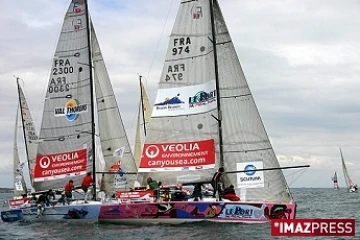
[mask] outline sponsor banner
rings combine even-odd
[[[235,204],[225,204],[225,205],[222,211],[219,215],[218,218],[237,219],[267,219],[264,215],[264,210],[266,206],[264,204],[260,207],[253,206],[249,205]]]
[[[277,219],[271,221],[271,236],[333,236],[355,236],[355,219]]]
[[[140,161],[139,172],[168,171],[183,171],[204,169],[213,168],[215,167],[215,144],[214,139],[205,140],[188,142],[162,143],[144,144],[142,156]]]
[[[263,171],[256,171],[256,169],[263,169],[263,161],[252,161],[254,162],[237,163],[237,171],[245,171],[247,172],[243,172],[237,173],[237,187],[240,188],[263,188],[264,186],[264,176]]]
[[[42,181],[51,180],[60,178],[64,178],[70,176],[75,176],[85,174],[87,169],[87,160],[88,158],[87,153],[87,149],[74,150],[76,151],[44,155],[38,155],[36,158],[36,165],[35,165],[33,178],[35,182]]]
[[[54,116],[56,117],[60,117],[65,116],[65,118],[69,121],[73,121],[77,119],[79,115],[88,111],[88,105],[86,104],[79,104],[78,100],[74,99],[71,99],[66,102],[65,107],[58,107],[54,109]]]
[[[177,88],[159,89],[157,95],[153,109],[152,113],[152,117],[172,116],[189,115],[203,113],[216,109],[217,105],[216,100],[216,87],[215,80],[212,80],[205,83],[196,85],[181,87]]]
[[[28,203],[29,203],[31,199],[29,198],[31,197],[25,197],[27,198],[16,199],[12,199],[8,201],[9,206],[10,208],[14,208],[23,206]]]

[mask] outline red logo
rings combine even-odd
[[[147,168],[150,172],[155,170],[160,171],[172,171],[185,170],[186,167],[192,170],[202,168],[203,166],[214,167],[215,163],[215,148],[214,139],[210,139],[208,140],[189,142],[163,143],[144,144],[142,156],[141,158],[139,171],[146,171]]]
[[[36,182],[36,178],[40,178],[56,176],[68,174],[72,173],[74,174],[86,171],[87,163],[87,149],[74,150],[76,151],[58,153],[54,154],[42,155],[38,155],[36,158],[36,162],[33,174],[34,179]]]
[[[115,172],[119,170],[121,166],[121,160],[117,162],[112,165],[109,169],[110,172]]]
[[[355,219],[277,219],[271,221],[271,236],[355,236]]]

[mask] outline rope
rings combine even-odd
[[[303,169],[296,172],[304,171],[296,177],[293,181],[288,184],[289,187],[303,174],[309,169],[308,168],[304,169]],[[296,173],[295,171],[292,175]]]

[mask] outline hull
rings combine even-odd
[[[208,221],[212,222],[263,223],[268,222],[272,219],[294,219],[296,211],[296,203],[271,203],[233,202],[197,201],[174,201],[172,202],[148,203],[134,203],[106,204],[102,205],[99,216],[99,222],[121,223],[128,224],[155,224],[159,223],[178,224],[189,222]]]
[[[90,220],[97,221],[99,214],[101,206],[101,202],[90,201],[86,204],[82,201],[80,202],[73,202],[69,205],[56,204],[45,208],[42,216],[38,216],[37,212],[39,208],[35,207],[20,207],[7,210],[1,212],[1,219],[5,222],[28,221],[33,221],[64,220],[74,219],[83,220]]]

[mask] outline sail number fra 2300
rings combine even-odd
[[[69,59],[64,60],[62,59],[55,59],[54,62],[54,68],[52,69],[52,73],[53,77],[50,82],[48,89],[48,92],[51,93],[65,92],[70,90],[70,86],[67,82],[67,80],[65,76],[56,76],[59,75],[73,73],[74,70],[70,63]]]

